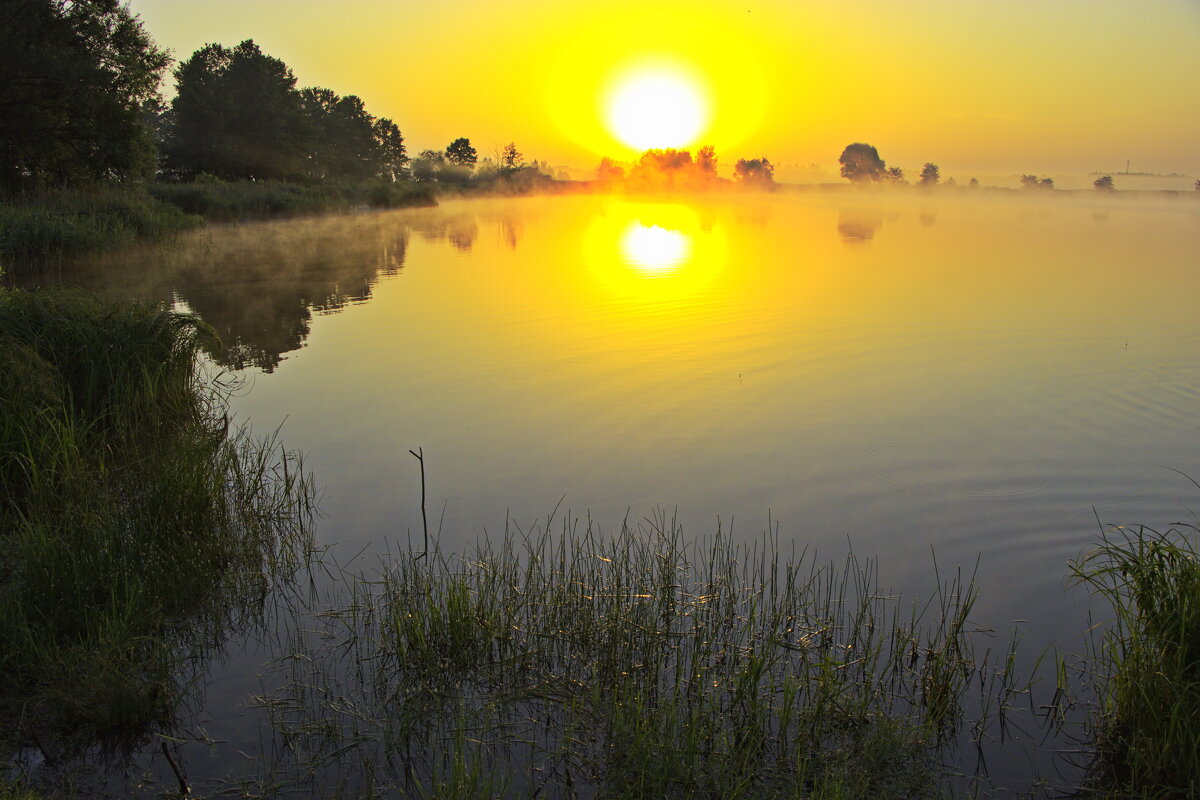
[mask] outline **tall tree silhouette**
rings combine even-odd
[[[3,0],[0,11],[0,186],[14,188],[24,185],[58,185],[86,181],[124,180],[150,176],[155,166],[155,152],[144,107],[156,98],[160,77],[171,59],[151,40],[138,17],[117,0]]]
[[[177,94],[171,104],[171,122],[166,149],[169,164],[183,176],[206,172],[225,178],[291,178],[305,173],[305,142],[311,137],[303,100],[295,88],[296,78],[283,61],[264,54],[253,40],[247,40],[232,48],[210,43],[196,52],[176,70]]]
[[[477,162],[477,151],[471,144],[468,138],[458,138],[448,145],[445,151],[446,162],[469,169],[474,167]]]

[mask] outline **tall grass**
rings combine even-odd
[[[1200,558],[1195,527],[1181,525],[1162,533],[1143,527],[1106,530],[1099,547],[1072,567],[1073,576],[1107,601],[1115,616],[1096,644],[1093,668],[1098,707],[1092,730],[1095,754],[1090,786],[1096,795],[1107,797],[1186,798],[1200,796]]]
[[[145,239],[155,239],[202,224],[203,219],[187,213],[174,205],[157,200],[138,187],[122,188],[98,187],[50,191],[0,198],[0,267],[15,273],[25,266],[61,256],[120,247]]]
[[[255,613],[268,589],[300,564],[311,534],[312,489],[295,457],[230,425],[221,388],[203,370],[203,349],[217,345],[212,331],[196,318],[154,307],[108,303],[70,292],[0,292],[0,642],[0,742],[36,741],[65,747],[99,740],[129,746],[154,726],[169,724],[185,687],[180,682],[181,664],[221,638],[235,622]]]
[[[348,602],[316,619],[278,664],[285,688],[260,699],[288,747],[286,770],[293,789],[409,797],[794,798],[912,798],[942,794],[942,759],[961,730],[964,696],[972,685],[1003,700],[1018,689],[1009,675],[975,656],[968,619],[976,589],[957,577],[943,584],[929,607],[914,610],[879,592],[874,565],[850,559],[842,568],[819,566],[806,558],[784,559],[773,546],[741,546],[719,533],[705,545],[687,544],[674,522],[660,518],[610,537],[567,524],[560,535],[513,532],[465,557],[401,552],[375,581],[351,580]]]
[[[190,183],[156,183],[149,188],[153,197],[177,207],[186,213],[199,215],[211,221],[232,221],[306,215],[343,210],[357,206],[376,208],[392,208],[436,205],[429,187],[408,183],[377,182],[297,184],[279,181],[229,182],[214,180],[198,180]]]

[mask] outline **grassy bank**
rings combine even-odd
[[[203,224],[201,218],[151,196],[139,188],[100,187],[40,192],[0,198],[0,269],[18,271],[22,264],[40,262],[61,256],[126,246],[140,240],[156,239]]]
[[[1197,528],[1183,526],[1161,533],[1147,529],[1116,528],[1106,533],[1101,547],[1072,567],[1073,575],[1107,601],[1114,615],[1092,652],[1091,681],[1095,687],[1097,704],[1089,735],[1094,752],[1089,789],[1095,796],[1109,798],[1192,798],[1200,796],[1200,554],[1197,550]]]
[[[232,182],[198,180],[187,183],[155,183],[150,188],[150,194],[155,198],[176,207],[189,214],[194,214],[215,222],[222,222],[321,214],[361,207],[381,209],[437,205],[433,193],[428,186],[404,182],[359,182],[300,184],[278,181]]]
[[[1020,690],[1002,653],[999,665],[976,655],[968,619],[975,587],[956,578],[941,585],[931,605],[916,609],[880,592],[873,564],[851,560],[840,568],[782,556],[765,541],[747,548],[718,535],[705,545],[689,544],[675,524],[662,518],[609,536],[567,525],[559,535],[514,533],[465,557],[399,553],[377,579],[355,579],[346,602],[308,626],[279,666],[286,688],[261,701],[289,748],[249,792],[269,794],[267,787],[358,796],[372,792],[398,797],[809,798],[912,798],[944,795],[944,759],[965,727],[964,700],[989,710],[970,721],[985,730]]]
[[[222,391],[203,370],[202,349],[216,345],[210,330],[196,318],[146,306],[111,304],[68,292],[0,292],[0,641],[0,755],[32,742],[49,755],[98,742],[130,747],[154,728],[169,725],[185,692],[186,665],[256,613],[266,592],[301,562],[310,536],[312,489],[292,456],[244,431],[231,430]]]
[[[437,205],[430,187],[409,183],[376,182],[297,184],[276,181],[228,182],[199,180],[191,183],[154,183],[144,187],[94,187],[13,195],[0,199],[0,268],[14,273],[59,257],[123,247],[140,241],[155,240],[211,222],[230,222],[333,213],[362,207],[381,209]]]

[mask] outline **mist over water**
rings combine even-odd
[[[164,248],[122,254],[41,277],[119,294],[174,301],[212,322],[229,347],[219,358],[248,379],[234,411],[263,431],[281,424],[287,446],[301,450],[324,491],[318,537],[341,555],[380,553],[421,541],[420,477],[409,448],[425,450],[430,516],[445,549],[459,550],[507,524],[533,525],[552,511],[590,517],[606,530],[664,507],[676,510],[686,533],[701,537],[721,528],[752,540],[777,523],[781,548],[879,557],[882,583],[915,597],[934,587],[933,555],[943,570],[979,565],[978,623],[1002,630],[1023,619],[1035,652],[1050,641],[1077,648],[1086,629],[1085,597],[1065,590],[1066,561],[1092,546],[1100,522],[1158,527],[1193,518],[1197,489],[1172,469],[1200,478],[1200,366],[1194,356],[1200,321],[1183,300],[1199,296],[1200,206],[1189,197],[1140,201],[1076,195],[1044,198],[813,191],[689,198],[587,196],[448,202],[436,209],[213,228]]]

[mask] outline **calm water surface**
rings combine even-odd
[[[1006,200],[968,195],[881,198],[812,192],[756,197],[675,200],[577,197],[448,202],[434,209],[211,229],[182,237],[174,246],[64,269],[60,279],[114,292],[174,301],[212,322],[230,346],[223,359],[248,379],[234,409],[262,433],[283,424],[282,440],[303,452],[324,491],[318,537],[344,555],[377,553],[421,542],[420,477],[409,449],[425,449],[431,522],[446,549],[461,549],[510,521],[529,526],[552,512],[590,517],[605,530],[664,508],[677,510],[686,533],[702,537],[721,527],[750,540],[777,523],[782,547],[879,557],[882,582],[906,593],[925,594],[936,584],[932,567],[979,566],[979,622],[1002,630],[1021,619],[1035,650],[1052,641],[1074,648],[1086,629],[1086,597],[1066,589],[1066,563],[1094,543],[1100,521],[1162,527],[1190,519],[1200,492],[1173,469],[1200,478],[1200,318],[1193,306],[1200,293],[1200,206],[1186,198],[1139,202],[1085,196]]]

